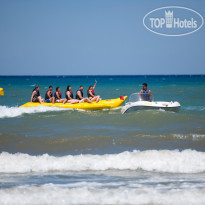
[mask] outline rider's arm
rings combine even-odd
[[[95,89],[97,82],[95,79],[95,85],[94,83],[93,89]]]
[[[77,91],[77,93],[80,99],[84,99],[83,98],[80,91]]]
[[[70,92],[68,90],[66,93],[69,100],[73,100],[72,99],[70,96]]]
[[[150,89],[148,93],[150,94],[150,101],[152,101],[153,97],[153,95]]]
[[[58,92],[56,92],[56,95],[58,99],[61,99]]]
[[[50,96],[50,91],[47,91],[47,94],[50,100],[51,97]]]
[[[141,95],[140,94],[143,93],[143,90],[139,90],[141,91],[138,93],[138,97],[139,99]]]
[[[33,98],[33,97],[36,91],[33,91],[31,98],[31,103]]]

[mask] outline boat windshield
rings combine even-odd
[[[145,93],[135,93],[131,94],[131,95],[129,99],[129,102],[144,101],[152,101],[153,99],[151,94]]]

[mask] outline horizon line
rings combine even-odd
[[[204,76],[205,74],[125,74],[127,75],[123,74],[104,74],[106,75],[101,74],[93,75],[94,74],[87,75],[83,74],[79,75],[65,75],[62,74],[58,75],[0,75],[0,77],[25,77],[23,76],[28,77],[28,76],[37,77],[42,77],[49,76],[53,77],[62,76],[62,77],[66,76],[67,77],[72,76],[76,77],[74,76]]]

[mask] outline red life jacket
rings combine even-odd
[[[70,96],[73,100],[73,92],[72,91],[68,91],[70,92]]]
[[[56,94],[56,91],[54,94],[55,99],[59,99],[58,98]],[[60,92],[58,92],[59,97],[61,98],[61,96],[62,96]]]
[[[70,96],[73,100],[73,92],[72,91],[68,91],[70,92]],[[66,90],[65,95],[67,100],[69,100],[68,97],[67,92]]]

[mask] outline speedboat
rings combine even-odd
[[[124,105],[121,110],[122,114],[127,113],[128,113],[140,110],[163,110],[167,111],[178,112],[180,108],[180,103],[175,101],[168,102],[162,101],[152,101],[152,95],[151,95],[147,93],[135,93],[130,96],[129,102]]]

